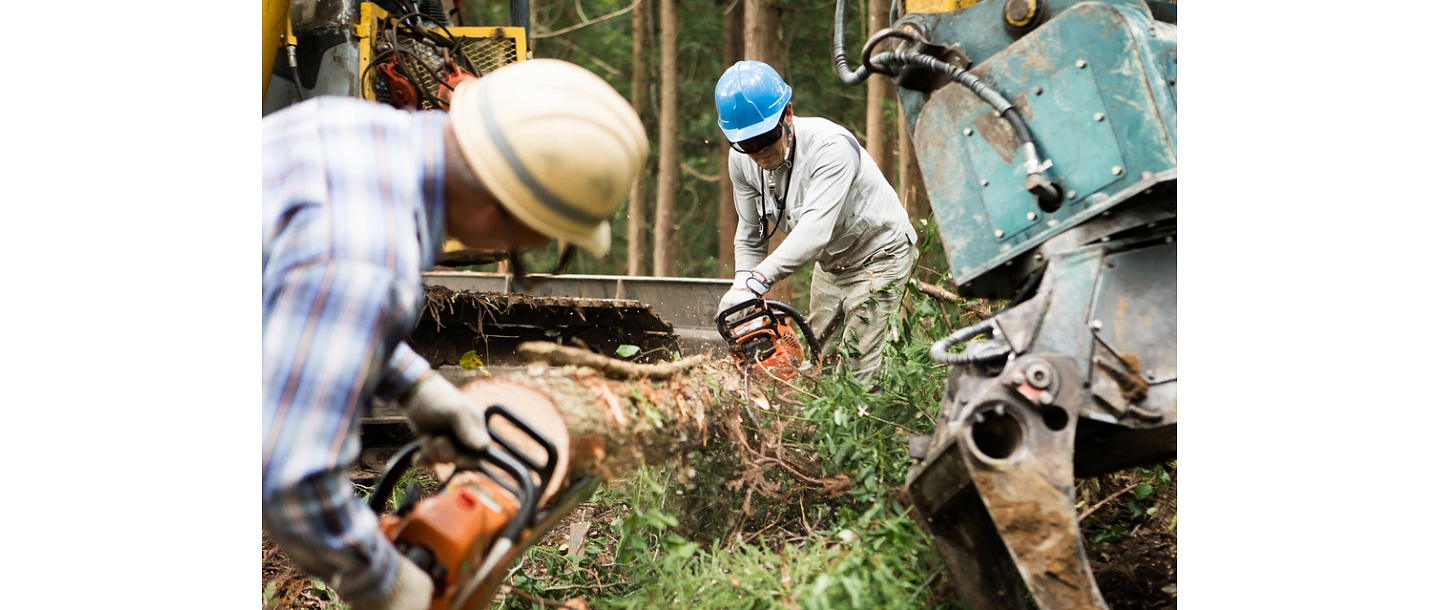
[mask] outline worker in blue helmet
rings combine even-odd
[[[859,379],[868,379],[878,372],[888,318],[896,309],[914,261],[915,231],[897,195],[870,156],[847,129],[822,117],[794,117],[791,88],[769,64],[748,60],[735,63],[720,77],[714,93],[720,128],[731,145],[728,168],[734,185],[734,202],[739,219],[735,239],[736,282],[720,301],[719,312],[767,293],[771,285],[813,262],[815,266],[811,287],[809,324],[818,333],[822,354]],[[786,236],[773,253],[768,253],[768,241],[778,227]],[[835,358],[842,348],[849,358]]]

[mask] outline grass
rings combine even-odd
[[[648,469],[603,487],[589,505],[597,520],[582,551],[572,558],[560,551],[565,545],[538,545],[529,550],[509,581],[513,589],[496,607],[513,610],[560,606],[561,601],[581,596],[595,609],[664,608],[727,609],[960,608],[945,586],[945,567],[906,503],[902,488],[909,465],[908,435],[930,431],[943,389],[946,369],[931,362],[927,352],[934,341],[979,319],[973,310],[987,303],[952,304],[940,303],[902,285],[895,288],[906,291],[903,308],[891,317],[893,332],[877,382],[863,384],[846,376],[828,376],[799,396],[803,402],[784,422],[786,449],[806,458],[817,472],[846,475],[851,482],[841,495],[821,498],[775,472],[765,480],[774,486],[774,498],[720,484],[735,471],[738,458],[712,443],[704,456],[691,456],[705,487],[685,489],[664,469]],[[764,411],[761,419],[777,417]]]

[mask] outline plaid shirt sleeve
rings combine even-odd
[[[411,386],[430,365],[402,343],[416,322],[423,291],[419,271],[432,266],[443,229],[443,114],[407,113],[371,103],[341,98],[320,98],[273,114],[262,120],[263,333],[262,338],[262,526],[300,568],[333,584],[346,598],[386,590],[397,568],[397,551],[379,534],[377,518],[356,495],[347,470],[359,453],[359,420],[378,389],[393,397]]]

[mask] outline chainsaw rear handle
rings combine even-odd
[[[768,317],[773,326],[779,326],[779,320],[775,313],[777,309],[796,323],[805,339],[811,353],[811,360],[817,367],[820,363],[820,350],[812,329],[804,317],[793,307],[783,302],[774,300],[765,300],[757,297],[726,309],[717,314],[717,330],[726,344],[733,347],[737,339],[732,329],[739,327],[752,320],[762,317]],[[732,321],[727,318],[748,308],[754,308],[754,311]]]
[[[496,403],[485,408],[485,417],[492,441],[503,447],[504,451],[497,450],[494,445],[479,454],[480,462],[476,469],[516,496],[521,506],[520,515],[533,515],[539,498],[531,472],[540,478],[538,489],[547,489],[558,460],[558,451],[554,444],[508,408]],[[405,445],[391,459],[367,502],[372,511],[379,515],[383,513],[386,499],[405,471],[411,459],[421,448],[417,439]],[[496,433],[489,423],[492,417],[497,415],[508,421],[542,447],[546,454],[546,463],[539,464],[517,448],[511,441]],[[507,525],[500,536],[517,539],[529,520],[517,518]],[[488,467],[487,462],[496,466],[517,482],[512,486]],[[453,445],[459,450],[465,448],[453,434],[449,433]],[[457,465],[456,473],[461,470]]]

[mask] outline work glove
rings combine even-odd
[[[434,583],[430,576],[409,559],[400,555],[398,572],[387,590],[347,600],[351,610],[426,610],[430,607],[434,590]]]
[[[771,284],[762,273],[750,270],[737,271],[735,279],[730,290],[722,296],[717,312],[722,312],[743,302],[761,297],[769,290]]]
[[[419,438],[422,458],[430,463],[453,463],[463,468],[473,468],[477,466],[479,454],[489,447],[491,440],[485,420],[482,406],[474,402],[448,381],[433,370],[425,374],[401,403],[412,428]]]

